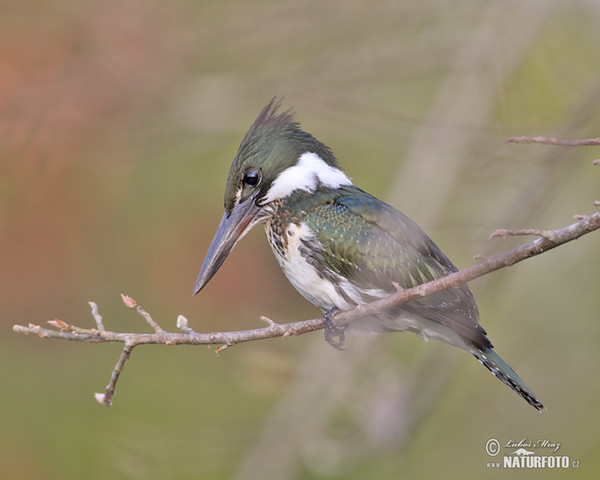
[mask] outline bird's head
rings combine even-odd
[[[339,167],[336,158],[328,147],[300,128],[292,110],[278,112],[281,101],[275,98],[263,109],[246,134],[233,161],[227,180],[224,202],[224,213],[205,259],[193,291],[194,296],[204,287],[219,269],[237,242],[256,225],[265,221],[272,212],[271,205],[298,190],[303,190],[312,193],[319,188],[338,188],[352,183]]]

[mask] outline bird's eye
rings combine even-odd
[[[259,183],[260,175],[258,171],[256,170],[249,170],[244,176],[243,180],[246,185],[251,186],[255,186]]]

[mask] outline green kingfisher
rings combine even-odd
[[[212,278],[239,240],[256,225],[263,224],[272,250],[286,277],[301,295],[324,312],[326,340],[338,348],[344,341],[343,330],[333,324],[331,315],[338,310],[345,310],[395,293],[398,287],[409,288],[457,271],[456,267],[418,225],[403,213],[355,186],[341,168],[331,149],[301,128],[292,110],[280,112],[281,100],[274,98],[260,113],[241,142],[227,178],[224,202],[224,213],[198,276],[193,293],[197,294]],[[392,310],[353,322],[349,329],[382,332],[412,331],[425,340],[436,339],[461,348],[471,353],[498,378],[538,410],[544,410],[542,403],[513,370],[494,350],[485,330],[478,322],[479,313],[468,285],[452,288],[400,305]]]

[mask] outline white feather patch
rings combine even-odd
[[[343,309],[347,309],[351,307],[339,293],[332,282],[327,281],[319,276],[317,270],[299,253],[304,240],[313,239],[314,235],[306,223],[298,225],[292,223],[288,228],[288,247],[284,257],[280,256],[274,248],[273,251],[284,273],[290,282],[302,296],[326,312],[334,306]]]
[[[300,156],[296,165],[288,168],[279,174],[272,184],[265,198],[266,203],[286,197],[296,190],[304,190],[311,193],[315,191],[319,185],[328,188],[338,188],[344,185],[349,185],[353,184],[343,171],[329,165],[318,155],[310,152],[306,152]]]

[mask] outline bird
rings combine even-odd
[[[233,160],[226,183],[223,215],[208,250],[193,290],[194,295],[201,291],[220,268],[234,247],[253,227],[263,224],[273,254],[288,280],[304,298],[322,310],[325,322],[325,338],[333,347],[342,348],[345,331],[332,322],[333,313],[389,296],[402,288],[410,288],[458,271],[454,264],[416,223],[397,209],[357,187],[342,169],[332,150],[300,127],[294,109],[282,110],[282,98],[274,97],[262,110],[245,135]],[[435,339],[460,348],[472,354],[499,379],[540,412],[546,407],[515,372],[496,352],[479,320],[478,309],[471,289],[465,284],[456,288],[449,288],[395,307],[385,312],[356,320],[349,325],[350,330],[380,333],[409,331],[415,333],[424,340]]]

